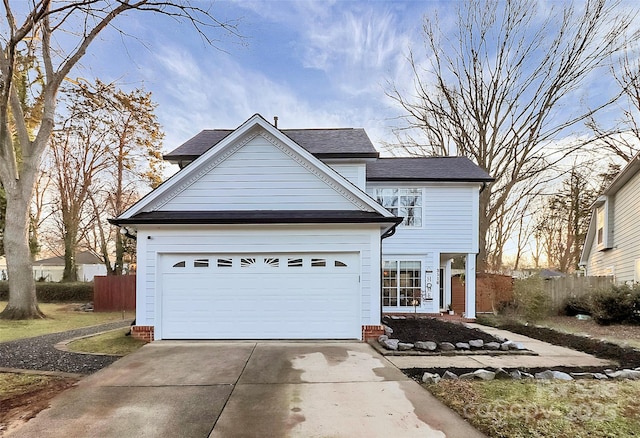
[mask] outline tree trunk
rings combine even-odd
[[[487,259],[488,255],[487,246],[487,235],[491,222],[488,217],[488,213],[491,194],[489,187],[484,187],[479,195],[479,251],[477,261],[476,272],[485,272],[487,268]]]
[[[63,225],[64,247],[64,256],[65,264],[63,273],[62,282],[75,282],[78,278],[76,258],[78,228],[79,216],[71,212],[63,211]]]
[[[74,282],[78,280],[77,266],[76,259],[76,246],[75,239],[72,239],[66,232],[65,237],[65,249],[64,253],[65,265],[63,273],[62,282]]]
[[[0,314],[0,319],[36,319],[46,317],[39,308],[37,303],[35,283],[33,276],[33,265],[29,248],[29,216],[28,218],[30,195],[20,190],[22,184],[16,184],[12,186],[5,186],[7,200],[4,239],[10,295],[8,305]]]
[[[124,251],[123,236],[118,232],[115,236],[116,250],[116,254],[114,274],[117,275],[123,275],[124,255]]]

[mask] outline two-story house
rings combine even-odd
[[[629,283],[640,282],[640,154],[634,157],[620,172],[598,198],[592,207],[592,214],[579,265],[585,269],[586,276],[612,276],[617,283]]]
[[[466,317],[475,318],[475,259],[478,252],[478,194],[492,178],[466,158],[381,158],[363,129],[279,129],[256,114],[235,130],[204,130],[164,157],[182,169],[115,220],[128,233],[137,235],[137,302],[135,335],[163,339],[353,339],[379,334],[382,313],[439,313],[451,302],[450,271],[452,257],[463,256],[466,260]]]

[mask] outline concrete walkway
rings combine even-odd
[[[500,338],[505,338],[521,344],[538,355],[504,355],[498,356],[482,355],[430,356],[387,356],[388,360],[400,369],[415,368],[446,368],[450,367],[461,368],[550,368],[563,366],[572,367],[601,367],[605,368],[617,365],[613,361],[597,358],[591,355],[564,347],[557,346],[521,335],[487,326],[471,323],[466,323],[469,327],[478,329]]]
[[[101,437],[204,437],[227,438],[254,437],[266,438],[303,437],[381,437],[426,438],[459,437],[471,438],[483,436],[414,381],[410,380],[388,361],[367,344],[356,342],[185,342],[159,341],[148,345],[81,381],[77,386],[55,398],[49,408],[9,435],[13,437]]]

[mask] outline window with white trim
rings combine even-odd
[[[388,307],[393,307],[404,308],[408,307],[419,306],[421,302],[421,261],[392,261],[386,260],[383,264],[383,279],[382,296],[383,306]]]
[[[375,198],[379,204],[386,208],[395,215],[404,219],[400,226],[409,227],[422,227],[422,189],[418,188],[376,188],[374,194]]]
[[[597,208],[596,216],[597,232],[597,245],[600,246],[604,245],[605,221],[605,209],[604,205]]]

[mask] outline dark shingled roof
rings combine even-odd
[[[368,181],[456,181],[489,182],[495,180],[490,175],[465,157],[399,157],[395,158],[382,158],[366,164],[366,177]]]
[[[293,223],[400,223],[402,218],[390,218],[376,212],[332,210],[252,210],[250,211],[157,211],[140,213],[128,219],[109,219],[112,224],[120,226],[130,224],[270,224]]]
[[[378,157],[378,153],[374,147],[364,129],[344,128],[334,129],[284,129],[280,131],[309,152],[319,158],[345,157],[374,158]],[[192,161],[220,142],[234,130],[204,130],[174,150],[163,156],[167,161]]]

